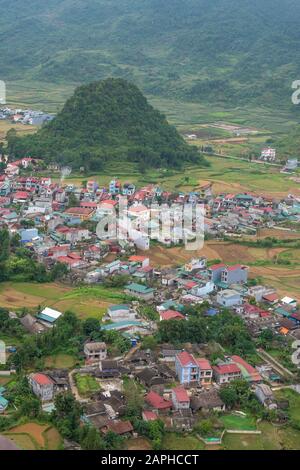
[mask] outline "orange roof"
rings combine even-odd
[[[134,255],[129,258],[129,261],[134,262],[142,262],[149,258],[145,256]]]
[[[290,332],[289,331],[287,328],[283,327],[281,328],[279,329],[281,330],[279,330],[281,334],[286,335]]]

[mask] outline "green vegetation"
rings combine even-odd
[[[89,81],[110,76],[122,77],[133,81],[143,88],[144,92],[172,98],[239,106],[248,105],[260,105],[290,107],[291,82],[299,75],[299,52],[296,32],[299,21],[300,6],[292,0],[276,3],[272,0],[256,1],[243,4],[237,0],[218,0],[214,2],[203,0],[166,0],[162,2],[158,0],[89,0],[88,5],[83,1],[61,1],[53,0],[23,4],[22,0],[17,0],[5,7],[0,24],[0,31],[3,37],[0,48],[2,80],[25,80],[29,83],[27,91],[33,103],[41,97],[46,101],[57,102],[57,94],[52,88],[48,96],[43,93],[43,82],[56,83],[63,94],[69,86],[83,79]],[[39,98],[33,96],[31,89],[35,82],[41,83]],[[14,61],[11,57],[10,40],[14,36]],[[217,116],[221,120],[225,114],[219,112]]]
[[[167,432],[165,435],[163,441],[163,449],[168,450],[203,450],[205,447],[203,442],[193,435],[189,435],[185,436],[181,434]]]
[[[70,165],[77,169],[84,167],[86,171],[102,170],[107,163],[120,158],[124,161],[137,162],[141,174],[148,168],[174,167],[180,168],[184,162],[205,163],[196,148],[188,145],[178,133],[175,128],[170,126],[163,115],[152,107],[136,86],[121,79],[108,79],[77,88],[73,96],[68,99],[63,109],[52,121],[48,123],[32,136],[17,137],[15,130],[8,131],[7,137],[9,154],[18,158],[27,155],[35,155],[40,156],[48,162],[52,161]]]
[[[20,238],[18,234],[11,236],[6,228],[0,230],[0,283],[7,280],[24,281],[34,281],[41,282],[52,281],[56,279],[60,279],[67,273],[67,267],[61,263],[56,263],[50,272],[47,272],[44,265],[35,261],[30,250],[21,246],[20,242]]]
[[[252,417],[241,415],[233,414],[229,414],[231,415],[225,415],[220,417],[220,419],[224,425],[225,429],[236,430],[255,430],[256,428],[255,421]]]
[[[221,313],[211,318],[204,317],[200,308],[200,312],[197,311],[197,307],[193,308],[189,308],[189,317],[187,321],[179,322],[175,320],[171,320],[167,322],[159,322],[158,329],[157,338],[159,342],[169,342],[173,344],[179,344],[187,342],[201,342],[216,341],[220,343],[229,353],[241,355],[244,357],[255,352],[255,346],[242,319],[233,314],[229,311],[225,310]]]
[[[100,386],[94,377],[93,377],[89,375],[83,375],[79,373],[75,375],[75,379],[79,394],[83,397],[88,397],[92,394],[100,390]]]
[[[281,389],[283,390],[276,391],[275,394],[277,400],[288,400],[289,404],[288,414],[292,425],[296,427],[296,429],[300,430],[300,393],[299,395],[296,391],[289,389]]]

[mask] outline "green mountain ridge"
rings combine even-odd
[[[299,28],[300,4],[298,0],[87,0],[55,0],[26,2],[19,0],[9,3],[5,0],[0,0],[1,15],[0,30],[1,80],[33,80],[49,82],[78,84],[106,78],[110,76],[123,78],[137,84],[146,94],[202,102],[236,106],[254,104],[285,108],[291,108],[291,82],[300,78],[300,33]]]
[[[27,155],[43,158],[47,162],[57,162],[61,164],[70,165],[74,168],[84,167],[88,171],[95,171],[103,169],[105,165],[114,161],[128,161],[138,163],[141,172],[148,168],[170,167],[179,168],[186,162],[205,164],[205,160],[199,153],[196,148],[187,144],[174,127],[170,126],[164,116],[147,103],[146,99],[136,86],[124,80],[111,78],[78,87],[72,97],[68,99],[62,110],[55,118],[40,129],[36,134],[23,137],[17,137],[14,129],[8,133],[8,151],[11,156],[18,158]]]

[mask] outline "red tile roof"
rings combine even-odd
[[[142,262],[150,258],[146,256],[144,256],[134,255],[129,258],[130,263],[131,262]]]
[[[249,375],[251,379],[251,381],[256,382],[261,381],[262,379],[260,375],[256,369],[245,361],[245,360],[240,357],[236,355],[233,355],[231,358],[234,363],[238,366],[240,365],[243,370],[244,368]]]
[[[241,265],[237,264],[238,265],[229,266],[226,268],[228,272],[229,271],[234,271],[238,269],[241,269],[242,267]]]
[[[184,314],[183,316],[180,312],[172,310],[168,310],[161,313],[160,314],[161,319],[164,321],[170,320],[173,319],[185,319]]]
[[[274,302],[278,300],[279,300],[279,298],[277,294],[275,293],[271,293],[273,294],[269,294],[263,295],[263,299],[268,301],[270,302]]]
[[[176,397],[176,400],[181,403],[191,402],[190,401],[190,399],[188,395],[186,390],[182,387],[178,387],[174,389],[173,390],[173,391]]]
[[[211,364],[210,363],[207,359],[203,358],[198,358],[200,359],[196,359],[196,361],[199,366],[201,370],[212,370]]]
[[[227,267],[226,266],[225,264],[221,263],[220,264],[216,264],[211,266],[210,267],[209,269],[213,271],[216,270],[223,268]]]
[[[196,366],[197,364],[193,356],[187,352],[185,351],[183,351],[177,355],[177,357],[182,366],[186,366],[190,364]]]
[[[166,400],[158,394],[153,391],[151,391],[147,394],[146,399],[146,401],[152,406],[156,409],[169,409],[173,406],[172,405],[171,401],[167,400]]]
[[[17,191],[14,196],[15,199],[27,199],[29,197],[29,193],[27,192],[21,191]]]
[[[213,369],[220,375],[236,373],[240,373],[241,372],[239,368],[236,364],[232,363],[234,364],[221,364],[217,366],[214,366]]]
[[[156,413],[152,411],[148,410],[144,410],[146,411],[143,411],[142,416],[143,414],[143,419],[146,421],[154,421],[158,419],[158,417]]]
[[[45,385],[49,385],[53,384],[53,381],[46,375],[41,373],[37,373],[33,375],[32,378],[35,382],[42,386]]]

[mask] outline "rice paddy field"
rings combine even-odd
[[[53,427],[46,425],[38,424],[34,422],[17,426],[4,433],[7,437],[15,443],[20,449],[25,450],[57,450],[61,447],[62,443],[62,439],[60,435],[57,430]]]
[[[250,192],[276,198],[286,197],[290,193],[300,196],[300,184],[296,182],[288,175],[280,173],[280,168],[268,165],[251,162],[241,159],[235,159],[212,156],[205,157],[211,166],[205,167],[189,166],[184,169],[184,177],[183,171],[167,170],[151,170],[144,174],[140,174],[136,165],[128,162],[119,162],[107,167],[101,174],[91,174],[87,178],[96,180],[101,187],[108,185],[112,178],[118,177],[122,183],[130,181],[140,187],[149,184],[155,184],[169,191],[196,191],[202,185],[208,182],[213,182],[213,192],[215,195],[226,192],[237,194],[237,193]],[[74,173],[64,180],[66,184],[81,185],[82,181],[86,176]],[[57,176],[54,180],[60,180],[60,175]]]

